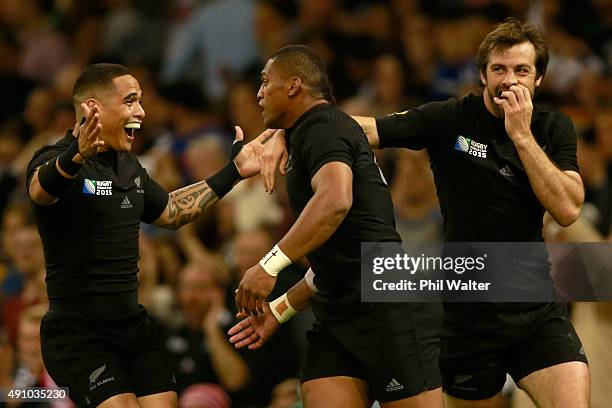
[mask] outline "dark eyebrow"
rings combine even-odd
[[[136,97],[138,98],[138,93],[136,92],[132,92],[121,99],[124,101],[128,101]],[[142,97],[143,96],[139,97],[142,98]]]

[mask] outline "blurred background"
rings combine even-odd
[[[545,32],[552,58],[536,101],[566,112],[573,120],[579,136],[579,162],[588,197],[581,218],[572,228],[562,229],[547,217],[544,230],[549,241],[611,241],[612,213],[612,0],[378,0],[0,0],[0,197],[0,387],[51,385],[39,354],[38,324],[46,308],[43,251],[25,192],[24,171],[34,151],[59,139],[75,122],[71,101],[72,85],[84,66],[101,61],[125,64],[142,84],[146,117],[132,148],[148,171],[168,192],[212,175],[226,163],[234,125],[240,125],[249,140],[264,130],[256,97],[260,71],[271,52],[290,42],[313,46],[326,62],[339,106],[350,114],[379,116],[431,101],[480,91],[474,57],[479,43],[495,24],[512,15],[537,24]],[[143,225],[140,246],[141,302],[154,314],[178,377],[181,407],[299,407],[299,373],[305,345],[304,332],[313,318],[306,312],[286,325],[267,346],[257,351],[237,352],[225,341],[217,341],[234,322],[233,292],[243,273],[263,256],[293,222],[281,176],[273,195],[266,194],[258,177],[243,182],[209,213],[175,233]],[[406,241],[440,241],[442,222],[426,153],[388,150],[376,153],[392,192],[399,232]],[[612,306],[606,303],[574,304],[573,315],[591,362],[594,407],[610,406],[612,351],[604,344],[612,335]],[[303,276],[306,267],[298,262],[282,274],[275,292],[280,294]],[[507,403],[516,407],[531,406],[508,382]]]

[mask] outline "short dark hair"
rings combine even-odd
[[[115,88],[114,79],[121,76],[128,75],[133,75],[125,66],[117,64],[101,63],[88,66],[80,75],[74,84],[72,96],[75,109],[77,108],[79,103],[85,98],[87,94],[93,91],[104,90],[111,90]]]
[[[279,49],[270,57],[274,62],[286,75],[299,77],[306,86],[310,87],[312,97],[321,97],[330,102],[335,103],[333,92],[325,66],[322,60],[316,52],[310,47],[303,45],[288,45]]]
[[[543,35],[540,29],[534,25],[529,23],[523,23],[516,18],[510,17],[503,22],[496,25],[492,31],[486,36],[479,46],[477,54],[477,66],[481,73],[485,74],[490,55],[493,50],[504,50],[527,41],[533,44],[536,54],[535,66],[536,68],[536,77],[540,77],[545,74],[549,59],[549,50]]]

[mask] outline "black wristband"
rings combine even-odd
[[[231,190],[235,183],[242,179],[242,178],[233,160],[239,153],[244,145],[244,141],[235,141],[232,145],[230,156],[230,162],[221,170],[207,180],[209,186],[220,200],[224,196]]]
[[[231,190],[235,183],[242,179],[242,178],[235,164],[232,160],[222,169],[214,175],[207,179],[207,184],[213,191],[217,196],[220,200],[224,196]]]
[[[244,145],[244,141],[242,140],[240,141],[236,141],[232,144],[230,156],[230,160],[232,160],[236,158],[236,157],[242,149]]]
[[[54,158],[43,165],[39,168],[38,175],[39,182],[44,191],[55,197],[61,197],[72,185],[75,179],[69,179],[63,176],[58,170],[56,166],[56,159]]]
[[[78,146],[78,142],[76,138],[69,146],[65,152],[61,154],[58,158],[58,163],[61,169],[65,172],[72,177],[76,176],[76,175],[82,166],[82,164],[77,163],[72,160],[75,155],[79,153]]]

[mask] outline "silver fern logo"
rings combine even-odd
[[[99,377],[106,369],[106,364],[105,364],[92,372],[89,377],[90,384],[91,383],[95,383]]]
[[[100,380],[101,375],[106,371],[107,365],[105,364],[92,372],[89,377],[89,390],[92,391],[99,387],[111,382],[115,380],[114,376],[108,377]]]
[[[141,185],[141,180],[140,176],[139,176],[134,179],[134,182],[136,186],[136,192],[142,194],[144,193],[144,190]]]

